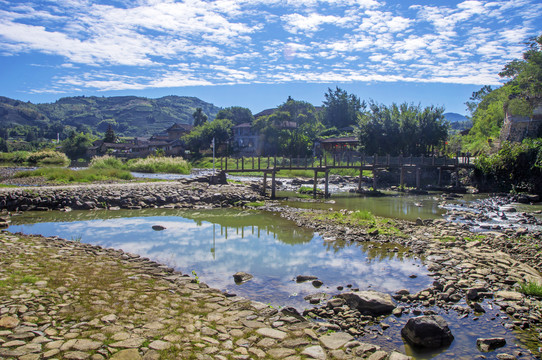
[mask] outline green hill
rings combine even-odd
[[[0,126],[5,129],[12,129],[19,125],[36,127],[41,130],[52,127],[59,128],[71,127],[79,131],[91,131],[95,133],[103,133],[110,124],[118,135],[129,136],[145,136],[162,132],[174,123],[193,124],[192,113],[200,106],[209,119],[214,119],[220,108],[194,97],[188,97],[170,96],[154,99],[132,96],[102,97],[90,97],[80,96],[62,98],[53,103],[34,104],[4,97],[0,97]]]

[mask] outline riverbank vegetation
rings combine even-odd
[[[52,167],[42,167],[35,170],[19,172],[13,176],[16,178],[39,177],[43,177],[46,181],[63,184],[76,183],[88,183],[100,181],[129,180],[132,180],[133,178],[129,171],[109,168],[91,168],[80,170],[74,170],[66,168]]]
[[[521,143],[516,143],[504,142],[498,152],[488,155],[480,154],[476,163],[475,178],[482,189],[496,191],[506,191],[511,190],[514,192],[542,193],[542,183],[540,180],[542,177],[542,139],[526,139]]]
[[[329,221],[335,224],[354,226],[365,230],[367,233],[375,235],[379,234],[400,237],[406,237],[407,235],[402,232],[394,220],[378,217],[373,214],[369,211],[364,210],[350,211],[343,211],[328,212],[323,214],[316,214],[308,213],[307,215],[321,221]]]
[[[0,152],[0,164],[6,165],[27,166],[65,166],[69,165],[70,161],[64,153],[59,152],[49,149],[45,149],[34,152],[25,151],[7,152]]]
[[[132,159],[125,162],[115,156],[105,155],[100,157],[94,157],[91,161],[89,167],[92,169],[114,169],[147,173],[164,173],[189,174],[191,170],[191,165],[185,160],[179,157],[162,157],[152,156],[145,158]]]

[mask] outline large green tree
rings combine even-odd
[[[194,121],[193,123],[194,127],[200,126],[206,123],[208,119],[207,115],[203,112],[203,109],[198,107],[195,111],[192,116],[193,116]]]
[[[368,111],[364,112],[360,120],[357,132],[360,142],[360,150],[368,154],[389,154],[396,155],[401,154],[410,155],[428,154],[436,147],[440,145],[446,140],[448,124],[443,116],[444,108],[431,106],[423,108],[419,105],[405,103],[398,105],[394,103],[388,106],[371,102]]]
[[[196,127],[188,134],[183,136],[182,139],[190,150],[195,153],[199,153],[203,149],[210,148],[213,138],[215,139],[215,145],[218,149],[220,145],[228,142],[232,135],[233,123],[227,119],[215,119],[214,121],[208,122]]]
[[[105,134],[103,141],[106,143],[116,143],[117,138],[113,129],[111,125],[109,125]]]
[[[264,153],[268,155],[299,156],[307,156],[312,150],[314,141],[323,129],[323,125],[320,121],[318,114],[314,106],[307,102],[294,100],[289,97],[287,101],[278,107],[271,115],[259,117],[254,124],[254,128],[260,131],[263,137],[265,146]]]
[[[86,156],[88,148],[92,145],[93,137],[89,134],[81,133],[77,133],[73,132],[67,139],[63,141],[62,146],[64,153],[71,159],[75,159],[87,157]]]
[[[348,94],[346,91],[336,87],[335,91],[328,88],[328,92],[324,95],[325,99],[323,103],[324,112],[323,117],[323,123],[328,127],[335,127],[339,129],[350,126],[355,125],[360,116],[360,112],[366,108],[366,103],[361,101],[358,97],[352,94]]]
[[[254,117],[250,109],[242,107],[236,106],[231,106],[233,107],[228,107],[219,111],[216,116],[216,119],[227,119],[231,121],[235,125],[246,123],[251,123],[254,121]]]

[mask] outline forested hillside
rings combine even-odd
[[[194,97],[168,96],[156,99],[132,96],[106,97],[88,97],[82,96],[62,98],[53,103],[35,104],[7,98],[0,96],[0,125],[4,132],[11,131],[10,136],[16,135],[27,136],[29,131],[37,132],[40,137],[52,138],[56,137],[56,133],[65,134],[71,130],[98,133],[104,133],[110,124],[117,135],[132,136],[142,136],[149,135],[163,131],[174,123],[185,123],[192,124],[193,120],[192,115],[197,108],[201,108],[210,120],[215,117],[220,108]]]

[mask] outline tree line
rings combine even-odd
[[[234,126],[247,123],[251,125],[251,130],[259,134],[264,145],[262,155],[277,156],[306,156],[313,153],[314,144],[318,139],[348,135],[356,136],[359,141],[358,150],[371,154],[404,154],[411,155],[429,154],[445,145],[449,125],[444,116],[444,108],[432,106],[425,107],[408,103],[385,105],[372,101],[368,103],[340,88],[327,90],[322,106],[318,108],[307,102],[289,98],[270,113],[255,118],[249,109],[235,106],[220,110],[213,121],[202,120],[201,111],[194,112],[194,120],[195,128],[183,138],[188,148],[197,153],[207,148],[214,138],[217,145],[222,145],[221,149],[227,153],[234,153],[236,149],[229,146]]]

